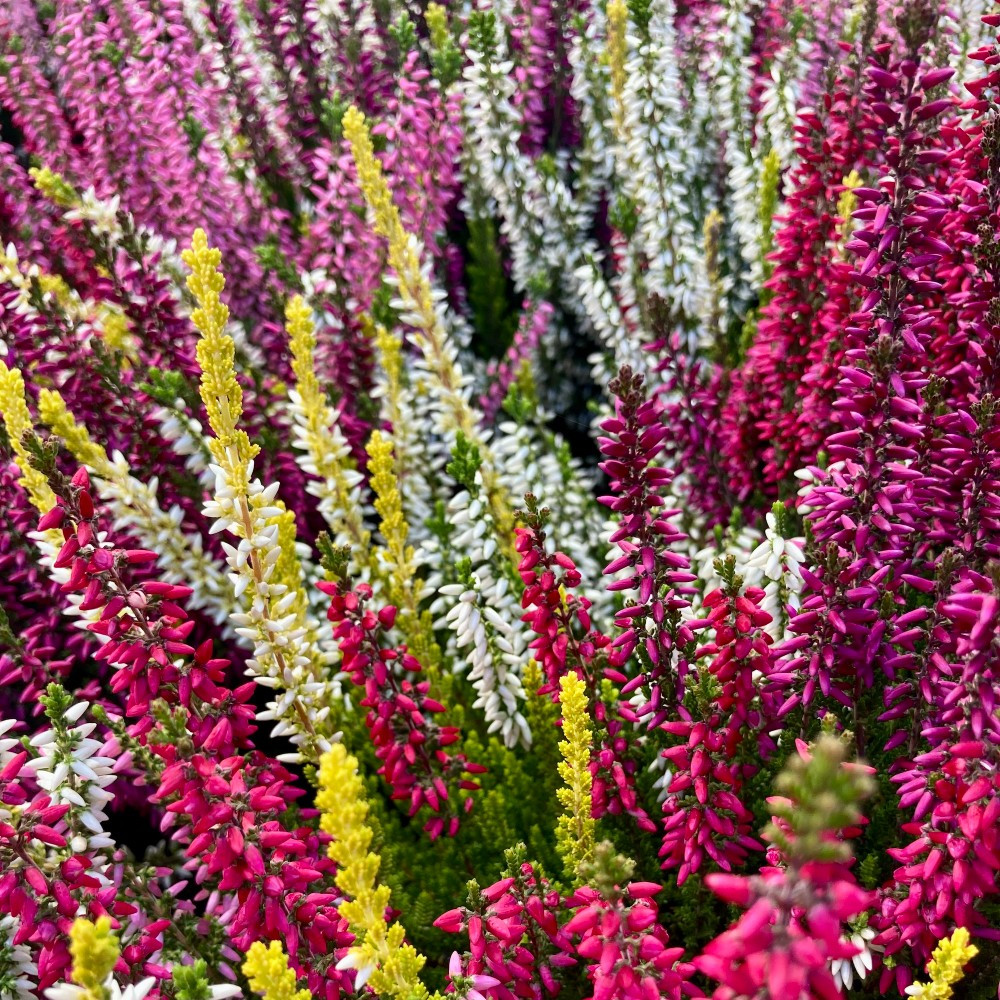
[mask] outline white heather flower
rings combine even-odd
[[[850,990],[854,983],[855,973],[859,979],[864,980],[873,967],[873,952],[882,950],[881,946],[873,946],[871,942],[875,936],[875,930],[866,926],[852,932],[845,940],[859,949],[859,953],[850,958],[834,959],[831,964],[831,973],[838,986],[843,990]]]
[[[775,515],[769,511],[766,518],[767,524],[763,541],[755,548],[743,565],[744,580],[747,585],[762,587],[766,593],[760,607],[774,619],[765,630],[777,640],[785,638],[789,618],[787,608],[798,609],[799,599],[804,583],[800,567],[805,561],[802,539],[785,539],[780,535]]]
[[[19,920],[12,916],[6,915],[0,919],[0,995],[6,1000],[34,1000],[36,987],[37,967],[32,960],[30,950],[23,944],[14,945],[13,940],[20,926]]]
[[[531,732],[519,707],[525,696],[518,672],[526,647],[523,635],[515,632],[511,625],[486,602],[477,588],[463,590],[461,584],[440,587],[441,596],[459,598],[446,615],[445,623],[455,631],[457,648],[468,657],[470,681],[478,692],[474,707],[481,709],[488,724],[488,733],[498,733],[507,747],[530,744]],[[501,604],[509,605],[503,609],[510,612],[510,602],[501,599]]]
[[[137,984],[130,984],[123,987],[115,980],[113,976],[109,975],[102,985],[106,993],[108,1000],[143,1000],[152,989],[156,982],[155,977],[148,977],[142,980]],[[64,983],[48,988],[44,992],[47,1000],[88,1000],[92,995],[88,989],[71,983]]]
[[[254,655],[247,663],[247,671],[260,685],[272,689],[276,694],[257,719],[275,721],[274,736],[287,736],[297,749],[296,754],[282,755],[281,759],[298,759],[301,747],[314,743],[313,751],[323,753],[331,743],[322,733],[338,691],[330,675],[331,648],[321,644],[319,624],[307,614],[309,605],[303,593],[273,576],[283,554],[277,520],[285,511],[275,503],[279,484],[274,482],[265,488],[253,475],[253,460],[246,464],[244,483],[230,483],[226,469],[214,464],[210,466],[215,476],[214,497],[204,505],[204,514],[214,521],[211,532],[227,531],[239,539],[237,544],[222,542],[236,599],[242,599],[243,610],[229,615],[236,634],[253,643]]]
[[[60,732],[53,728],[46,729],[33,736],[29,744],[38,751],[38,756],[28,763],[40,788],[49,794],[54,804],[70,805],[69,824],[74,832],[69,845],[77,852],[113,847],[114,841],[103,831],[107,818],[105,807],[115,796],[107,789],[116,779],[113,759],[102,755],[103,743],[90,737],[97,726],[93,723],[86,723]],[[88,702],[78,702],[65,711],[63,718],[64,723],[74,723],[90,708]]]

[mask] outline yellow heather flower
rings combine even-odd
[[[87,1000],[103,1000],[108,995],[103,983],[111,975],[120,953],[118,941],[112,931],[109,917],[101,916],[95,923],[81,917],[76,919],[70,929],[70,953],[72,958],[71,981],[84,989]]]
[[[392,426],[398,426],[402,418],[401,404],[403,387],[402,380],[403,367],[401,338],[389,332],[380,324],[376,324],[368,317],[364,317],[362,321],[367,335],[373,331],[379,363],[386,376],[386,383],[384,401],[385,413]]]
[[[840,220],[838,225],[839,241],[842,246],[847,242],[853,230],[853,214],[857,207],[857,198],[853,191],[862,185],[862,178],[856,170],[852,170],[843,180],[845,189],[841,194],[838,201],[837,214]]]
[[[628,16],[626,3],[622,0],[610,0],[606,9],[607,25],[607,37],[605,53],[605,59],[610,69],[612,94],[614,99],[614,113],[615,125],[620,137],[624,142],[624,95],[627,77],[626,66],[626,32]]]
[[[564,738],[558,745],[563,759],[558,765],[558,772],[565,784],[556,793],[563,810],[557,822],[557,844],[567,872],[577,879],[582,865],[594,859],[594,821],[591,815],[592,803],[592,780],[589,768],[592,739],[585,684],[577,674],[571,672],[560,679],[560,701],[563,717],[562,729]]]
[[[333,510],[327,516],[332,528],[342,534],[351,544],[353,558],[361,564],[367,563],[370,537],[365,527],[356,494],[357,476],[346,443],[336,431],[336,416],[326,399],[315,372],[315,330],[311,312],[301,296],[295,296],[286,305],[286,325],[292,359],[291,365],[295,380],[291,398],[293,415],[298,428],[298,443],[308,456],[308,472],[318,477],[328,491]]]
[[[121,353],[130,361],[134,362],[139,357],[135,338],[130,334],[128,319],[122,312],[116,309],[106,308],[103,313],[99,327],[103,341],[113,350]]]
[[[232,616],[238,634],[254,642],[254,659],[248,663],[254,676],[268,688],[283,688],[293,693],[293,698],[275,699],[259,717],[278,721],[275,734],[295,733],[292,740],[314,760],[325,748],[330,719],[322,683],[326,678],[326,659],[318,643],[318,631],[307,619],[308,600],[303,588],[305,578],[295,546],[294,519],[277,497],[277,482],[266,487],[253,477],[253,460],[260,450],[237,425],[243,410],[242,391],[235,374],[235,342],[225,331],[230,313],[219,297],[226,283],[220,269],[221,251],[209,247],[203,230],[197,229],[182,256],[191,272],[186,282],[197,304],[191,319],[201,335],[196,354],[201,371],[200,391],[214,436],[207,441],[215,461],[216,491],[204,512],[216,521],[213,530],[227,530],[240,539],[239,546],[226,548],[237,597],[247,594],[246,611]]]
[[[242,966],[242,971],[247,978],[251,988],[267,1000],[311,1000],[311,993],[306,989],[297,989],[297,976],[290,964],[280,941],[271,941],[266,947],[261,941],[255,941],[250,947]]]
[[[380,431],[374,430],[367,446],[370,483],[375,496],[374,507],[380,518],[380,528],[386,546],[378,551],[388,602],[400,609],[396,624],[414,656],[433,673],[440,659],[440,651],[433,637],[432,617],[429,613],[421,614],[418,605],[422,583],[416,572],[413,547],[408,545],[409,527],[405,517],[396,473],[392,440]]]
[[[23,441],[24,436],[33,430],[33,423],[27,406],[23,376],[18,369],[9,369],[0,361],[0,409],[9,441],[20,472],[20,482],[27,492],[32,503],[40,513],[46,513],[57,505],[56,497],[44,475],[31,466]],[[61,535],[58,544],[62,542]]]
[[[225,285],[225,279],[219,268],[221,261],[221,250],[208,247],[206,233],[200,227],[193,234],[191,247],[181,252],[182,259],[192,272],[187,279],[187,285],[198,304],[191,314],[192,322],[201,334],[197,349],[197,359],[201,372],[200,391],[215,439],[208,442],[213,454],[220,466],[239,468],[255,457],[259,450],[237,426],[242,414],[242,390],[235,376],[235,342],[225,331],[229,315],[228,307],[221,302],[220,295]]]
[[[927,969],[930,981],[926,983],[916,982],[905,990],[907,995],[918,1000],[948,1000],[954,996],[952,987],[964,977],[964,968],[978,952],[977,948],[970,944],[969,931],[963,927],[958,927],[950,938],[941,940],[935,949]]]
[[[395,273],[399,293],[408,314],[407,319],[416,332],[414,339],[422,351],[438,383],[442,406],[452,427],[480,446],[484,459],[481,471],[486,496],[501,539],[507,539],[512,525],[511,514],[479,431],[477,418],[462,391],[462,379],[448,345],[448,338],[437,309],[429,279],[421,264],[421,244],[417,238],[405,230],[373,148],[370,133],[363,114],[352,105],[343,117],[343,131],[351,146],[360,186],[374,218],[374,232],[387,239],[389,265]]]
[[[76,421],[59,392],[55,390],[42,389],[39,394],[38,410],[40,418],[64,443],[76,460],[104,478],[112,478],[114,472],[110,461],[104,448],[93,441],[87,428]]]
[[[73,208],[79,203],[79,196],[74,188],[59,174],[46,167],[40,168],[30,168],[29,173],[36,188],[42,195],[58,206],[64,208]]]
[[[765,279],[771,276],[775,263],[767,258],[773,247],[773,219],[777,206],[781,169],[780,155],[773,147],[764,159],[761,175],[759,194],[758,218],[761,229],[761,265]]]
[[[321,812],[320,828],[333,837],[327,852],[338,865],[336,884],[349,898],[340,905],[340,913],[348,922],[358,941],[339,964],[340,968],[357,969],[356,989],[367,983],[377,995],[403,998],[407,1000],[425,1000],[430,995],[418,976],[426,960],[410,945],[404,943],[405,931],[399,923],[387,925],[384,914],[390,899],[389,888],[375,883],[381,859],[369,850],[373,834],[366,821],[368,809],[356,759],[339,742],[321,757],[319,772],[319,789],[315,804]]]

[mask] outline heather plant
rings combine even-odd
[[[0,636],[0,997],[26,1000],[184,1000],[348,998],[830,1000],[836,996],[994,997],[1000,980],[1000,15],[986,1],[530,0],[467,5],[358,0],[11,0],[0,6]]]

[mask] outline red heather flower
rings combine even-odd
[[[522,555],[517,569],[525,586],[521,605],[529,609],[522,618],[538,636],[528,644],[547,681],[538,692],[557,695],[560,678],[572,669],[586,680],[601,744],[591,760],[593,816],[599,818],[609,813],[633,815],[641,829],[652,832],[656,827],[639,803],[635,788],[637,765],[631,753],[632,743],[625,737],[619,702],[611,709],[599,695],[599,674],[607,659],[608,638],[592,628],[589,600],[572,592],[580,585],[581,577],[572,560],[560,551],[549,553],[544,529],[548,516],[544,508],[539,512],[534,496],[526,496],[528,510],[520,513],[527,526],[516,529],[515,550]],[[624,674],[605,666],[602,674],[612,680],[624,681]]]
[[[600,427],[609,436],[598,439],[605,460],[600,467],[610,477],[612,494],[599,499],[619,517],[619,526],[610,539],[623,553],[605,568],[606,575],[627,574],[609,585],[609,591],[637,590],[636,603],[629,603],[616,615],[615,624],[622,631],[613,642],[608,660],[618,669],[628,668],[635,653],[638,667],[626,670],[634,675],[622,689],[623,696],[642,687],[648,700],[633,714],[655,728],[669,716],[682,691],[687,668],[684,648],[693,641],[693,633],[681,620],[681,612],[689,606],[690,583],[694,580],[687,558],[670,550],[685,538],[669,519],[678,512],[665,509],[665,492],[673,477],[668,470],[653,465],[669,429],[662,423],[662,406],[657,399],[647,399],[641,375],[634,375],[626,365],[610,386],[616,397],[616,416],[604,421]]]
[[[782,183],[787,192],[775,237],[774,263],[753,342],[741,367],[736,372],[720,421],[722,448],[732,481],[740,485],[740,498],[748,497],[755,484],[770,499],[777,498],[780,485],[789,483],[794,472],[814,461],[829,429],[832,395],[843,322],[837,323],[837,313],[847,316],[850,266],[830,250],[837,241],[837,208],[844,180],[853,170],[863,171],[879,152],[879,135],[864,127],[859,110],[861,72],[871,40],[862,32],[846,59],[839,51],[834,57],[842,67],[833,85],[820,95],[814,107],[800,110],[795,131],[797,163]]]
[[[745,863],[748,850],[760,850],[760,844],[750,836],[754,816],[741,799],[745,784],[775,748],[769,733],[777,724],[778,710],[770,679],[773,669],[770,647],[771,637],[763,630],[772,618],[757,605],[765,593],[757,588],[748,588],[741,594],[742,581],[735,577],[732,559],[723,569],[731,584],[706,596],[703,604],[709,613],[706,620],[689,623],[692,629],[714,628],[714,640],[701,647],[694,656],[708,663],[698,666],[699,686],[709,700],[704,717],[666,722],[660,727],[681,742],[662,752],[673,774],[662,806],[665,816],[663,844],[660,851],[664,868],[677,867],[680,885],[708,859],[727,872]]]
[[[537,875],[530,864],[514,860],[505,878],[480,892],[477,905],[450,910],[435,921],[434,926],[448,933],[468,933],[469,951],[453,959],[449,973],[454,985],[471,978],[470,991],[464,995],[476,1000],[474,993],[492,1000],[539,1000],[556,995],[560,990],[559,970],[576,964],[570,939],[558,925],[562,902],[558,893]]]
[[[468,761],[463,753],[451,753],[446,749],[461,737],[457,727],[437,725],[430,716],[445,711],[443,706],[429,697],[429,681],[413,683],[405,678],[405,672],[420,672],[421,664],[404,647],[383,646],[384,637],[394,623],[397,609],[388,605],[376,613],[365,606],[373,594],[368,584],[359,584],[354,591],[343,591],[336,583],[320,583],[320,588],[331,597],[328,617],[343,657],[342,668],[365,693],[360,704],[370,709],[365,719],[381,766],[378,771],[390,785],[393,799],[409,800],[409,816],[415,815],[424,805],[436,814],[423,826],[433,840],[444,832],[453,837],[460,825],[455,790],[474,791],[479,784],[462,777],[463,772],[482,773],[485,769]],[[472,797],[467,795],[462,806],[467,813],[472,807]]]
[[[657,923],[657,908],[651,897],[662,888],[654,883],[630,883],[607,899],[593,888],[581,888],[566,903],[577,911],[562,930],[575,940],[576,953],[591,963],[586,969],[594,991],[590,1000],[655,1000],[662,997],[678,1000],[683,996],[702,997],[702,991],[689,981],[695,969],[689,964],[682,962],[683,948],[670,948],[667,932]]]
[[[781,866],[764,868],[757,877],[717,873],[706,875],[706,884],[725,901],[747,909],[734,926],[712,941],[692,963],[697,970],[720,983],[713,994],[714,1000],[754,1000],[762,996],[794,1000],[835,1000],[842,995],[829,967],[833,959],[853,957],[858,949],[844,939],[844,923],[870,907],[873,895],[858,887],[849,870],[850,852],[841,840],[860,821],[855,802],[870,790],[869,768],[843,764],[843,745],[824,736],[811,754],[803,743],[781,778],[781,786],[790,796],[771,800],[777,818],[765,833]]]

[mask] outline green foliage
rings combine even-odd
[[[470,441],[463,432],[459,431],[457,435],[455,445],[452,451],[452,458],[446,467],[447,473],[474,496],[478,491],[476,477],[481,465],[481,456],[478,446]]]
[[[488,217],[473,217],[468,220],[469,238],[467,249],[466,275],[468,287],[468,301],[477,335],[473,346],[481,356],[487,358],[500,356],[512,343],[519,319],[510,306],[510,289],[498,243],[494,221]]]
[[[431,61],[434,73],[442,88],[448,88],[461,74],[463,62],[463,53],[455,41],[452,32],[449,28],[447,14],[444,7],[433,2],[428,4],[425,15],[431,44]]]

